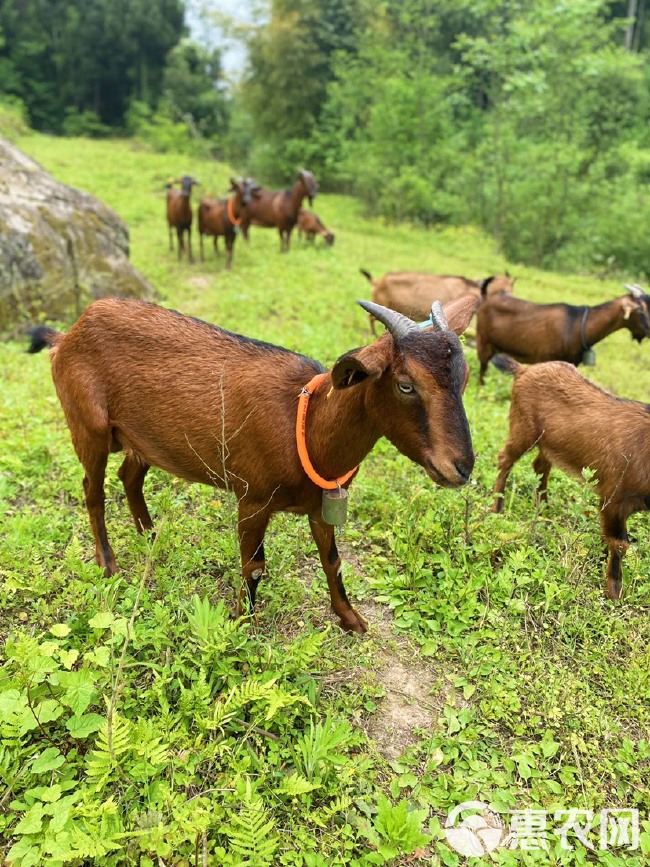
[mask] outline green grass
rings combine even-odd
[[[248,629],[228,619],[239,585],[234,502],[221,492],[191,486],[153,470],[146,491],[159,531],[153,549],[134,533],[112,459],[107,479],[109,535],[123,571],[108,581],[91,562],[92,543],[81,491],[81,474],[54,390],[46,356],[27,357],[18,343],[0,344],[0,427],[5,445],[0,454],[0,594],[4,643],[0,684],[0,839],[13,864],[143,864],[285,865],[458,864],[463,860],[444,844],[443,818],[460,801],[478,798],[509,819],[508,810],[600,809],[624,806],[641,810],[643,854],[611,849],[599,863],[642,865],[650,852],[649,640],[650,560],[646,552],[647,514],[630,520],[636,538],[624,562],[626,596],[619,605],[604,601],[596,500],[590,489],[554,472],[548,506],[535,514],[533,469],[526,458],[513,470],[504,517],[489,515],[497,452],[506,438],[510,381],[491,368],[485,389],[477,388],[475,353],[467,348],[473,376],[465,400],[478,459],[471,485],[459,492],[433,488],[423,472],[382,440],[366,460],[351,490],[350,519],[341,534],[349,596],[389,607],[396,639],[387,646],[375,624],[365,640],[339,633],[328,613],[328,593],[304,519],[277,516],[267,536],[268,578],[260,585],[258,622]],[[201,193],[225,193],[231,168],[137,150],[129,142],[68,140],[29,136],[18,144],[59,178],[99,196],[126,220],[131,230],[131,259],[156,288],[160,302],[248,335],[275,342],[331,363],[343,352],[370,340],[367,317],[354,301],[369,294],[359,266],[376,273],[405,268],[482,277],[509,267],[522,298],[596,303],[622,293],[620,280],[546,273],[506,263],[488,238],[471,229],[427,231],[365,219],[358,202],[346,197],[320,196],[314,208],[337,236],[334,248],[293,242],[290,255],[280,255],[277,233],[252,227],[250,245],[237,240],[232,273],[209,250],[206,263],[178,263],[167,247],[163,186],[168,177],[188,170],[202,179]],[[381,704],[380,655],[405,652],[440,685],[430,699],[440,710],[437,722],[395,762],[385,761],[363,732]],[[648,400],[650,347],[636,345],[626,333],[614,335],[597,348],[597,367],[584,372],[620,395]],[[563,852],[552,835],[549,852],[497,851],[500,864],[584,863],[597,860],[582,847]]]

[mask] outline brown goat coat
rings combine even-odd
[[[248,241],[248,231],[251,224],[268,228],[278,227],[281,244],[281,253],[289,250],[291,233],[297,222],[299,210],[305,197],[311,198],[316,195],[317,187],[315,179],[311,172],[304,171],[299,174],[298,178],[291,189],[276,192],[262,188],[258,189],[249,203],[243,209],[241,224],[241,228],[244,238]]]
[[[503,494],[509,473],[514,463],[527,451],[539,448],[533,467],[541,477],[538,495],[546,500],[548,478],[552,465],[580,478],[584,467],[594,469],[601,504],[600,519],[602,535],[609,552],[605,593],[609,598],[619,599],[622,588],[621,562],[628,545],[625,520],[634,512],[649,509],[650,503],[650,406],[634,401],[617,398],[586,379],[571,364],[564,362],[547,362],[527,368],[500,355],[504,365],[514,375],[508,440],[499,455],[499,472],[494,488],[497,499],[492,510],[499,512],[503,509]]]
[[[170,250],[173,250],[173,230],[175,229],[178,241],[178,259],[180,260],[185,249],[184,237],[187,233],[187,249],[188,261],[193,262],[193,258],[191,246],[191,229],[193,217],[191,203],[191,194],[192,186],[197,182],[191,178],[183,178],[180,182],[184,184],[181,190],[170,187],[167,191],[166,202],[166,212],[169,234]]]
[[[141,532],[153,526],[141,491],[147,470],[152,464],[184,479],[232,489],[239,500],[239,534],[244,584],[251,603],[265,566],[263,540],[271,514],[281,510],[307,515],[328,582],[333,607],[345,629],[364,633],[365,623],[349,604],[342,584],[333,528],[320,518],[322,492],[301,469],[294,440],[299,391],[322,367],[316,361],[281,348],[254,341],[145,302],[106,298],[91,305],[67,334],[50,337],[52,372],[78,457],[85,468],[86,503],[95,538],[97,562],[111,575],[118,569],[104,523],[104,475],[109,451],[126,451],[120,474],[135,524]],[[316,470],[327,478],[336,478],[358,465],[381,435],[386,436],[405,454],[422,465],[437,483],[453,487],[466,482],[475,460],[461,395],[469,373],[458,339],[451,331],[437,332],[427,329],[408,336],[397,346],[389,333],[368,346],[342,355],[311,400],[306,427],[308,450]],[[476,305],[459,302],[449,308],[450,329],[463,331]],[[420,395],[405,397],[395,386],[404,379],[414,384]]]
[[[305,234],[308,241],[313,243],[314,239],[317,234],[323,237],[327,244],[331,246],[334,242],[334,234],[325,227],[318,215],[311,211],[301,208],[298,214],[297,226],[299,237]]]
[[[375,281],[368,272],[362,271],[372,286],[372,298],[373,302],[397,311],[418,321],[428,318],[433,301],[439,300],[443,305],[466,294],[471,294],[478,298],[481,296],[481,283],[461,276],[436,275],[422,272],[390,272]],[[513,281],[508,275],[500,275],[490,279],[486,287],[488,295],[513,292]],[[371,315],[370,322],[373,333],[375,333],[375,320]]]
[[[478,309],[476,344],[480,365],[479,380],[482,385],[489,360],[497,352],[505,353],[522,363],[533,364],[554,360],[561,360],[577,365],[581,362],[584,350],[581,337],[583,313],[588,310],[584,331],[585,343],[591,347],[610,334],[622,328],[627,328],[637,340],[650,335],[646,296],[640,301],[626,295],[593,307],[559,304],[537,304],[518,298],[503,295],[487,297]]]

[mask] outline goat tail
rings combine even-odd
[[[360,268],[360,273],[365,276],[368,281],[372,283],[372,278],[370,273],[366,270],[362,268]]]
[[[495,278],[495,275],[483,279],[480,283],[480,290],[481,298],[484,299],[487,295],[487,291],[490,284]]]
[[[63,335],[63,334],[47,326],[39,326],[27,330],[26,332],[30,339],[30,343],[26,351],[31,354],[37,353],[44,349],[53,347]]]
[[[504,354],[496,354],[489,359],[493,365],[500,371],[513,376],[516,378],[524,371],[524,365],[522,365],[509,356]]]

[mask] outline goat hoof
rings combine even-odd
[[[340,617],[340,624],[343,629],[348,632],[353,632],[360,635],[364,635],[367,631],[367,622],[357,611],[351,608],[344,616]]]

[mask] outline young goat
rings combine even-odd
[[[104,512],[104,478],[109,452],[126,452],[119,473],[134,522],[140,533],[153,525],[142,492],[146,474],[152,464],[184,479],[233,490],[239,502],[238,525],[243,581],[238,612],[254,604],[256,588],[265,570],[264,537],[271,515],[280,510],[307,515],[329,586],[332,606],[345,630],[366,632],[365,620],[350,606],[342,581],[333,527],[321,518],[322,487],[307,476],[297,449],[296,424],[300,393],[313,395],[304,427],[307,449],[316,471],[347,488],[351,474],[381,436],[386,436],[403,454],[422,466],[433,481],[449,488],[467,483],[475,461],[462,395],[469,372],[457,334],[465,330],[478,302],[474,298],[432,308],[433,326],[422,330],[408,318],[367,302],[358,302],[387,326],[388,332],[370,345],[345,353],[328,372],[316,361],[294,352],[228,332],[215,326],[145,302],[112,298],[93,302],[66,335],[41,326],[32,332],[32,352],[51,345],[52,376],[68,423],[74,447],[85,471],[84,490],[99,563],[109,576],[118,569],[106,532]]]
[[[241,222],[241,228],[244,238],[248,241],[248,232],[250,224],[268,228],[277,227],[280,235],[281,247],[281,252],[289,252],[291,233],[298,219],[298,213],[306,196],[311,207],[318,188],[314,175],[309,170],[301,170],[296,181],[291,189],[277,192],[271,191],[259,186],[253,189],[252,199],[244,209]]]
[[[488,362],[493,355],[499,352],[505,353],[522,363],[532,364],[559,359],[579,366],[586,351],[610,334],[626,327],[637,341],[650,336],[650,298],[638,285],[627,286],[629,294],[593,307],[568,305],[563,303],[539,304],[508,296],[491,296],[485,298],[477,313],[477,351],[480,364],[479,381],[483,385]]]
[[[166,211],[169,234],[170,250],[173,250],[173,230],[175,230],[178,238],[178,256],[179,262],[185,249],[184,236],[187,232],[188,250],[188,261],[193,262],[191,243],[192,210],[190,202],[192,187],[201,183],[191,176],[184,176],[167,184]],[[181,190],[174,189],[172,184],[181,184]]]
[[[199,232],[201,261],[204,261],[204,255],[203,236],[214,236],[214,249],[218,254],[218,236],[224,237],[227,253],[226,269],[231,270],[234,245],[243,207],[250,201],[251,193],[251,182],[248,178],[237,181],[232,177],[230,190],[233,195],[228,200],[216,200],[206,197],[201,199],[198,210],[198,228]]]
[[[499,455],[499,473],[493,490],[497,498],[493,507],[494,512],[502,512],[505,485],[512,466],[524,453],[537,447],[539,451],[532,467],[541,478],[538,491],[541,500],[546,500],[549,473],[554,464],[570,474],[581,476],[582,469],[588,467],[594,470],[600,499],[600,517],[601,531],[609,553],[606,576],[605,595],[613,600],[620,599],[622,588],[622,561],[628,546],[626,520],[633,512],[650,509],[650,405],[615,397],[583,377],[572,365],[565,362],[548,362],[526,368],[504,355],[496,355],[491,360],[500,370],[514,375],[508,440]]]
[[[326,228],[318,216],[314,212],[301,208],[298,213],[298,217],[297,226],[300,239],[304,233],[306,237],[307,241],[313,243],[317,234],[323,237],[327,246],[332,246],[336,236]]]
[[[508,274],[488,277],[478,282],[459,276],[436,275],[422,272],[390,272],[375,281],[367,270],[359,269],[372,285],[372,298],[373,302],[397,311],[416,320],[421,320],[427,318],[432,303],[437,299],[443,304],[468,293],[479,297],[486,294],[504,293],[512,294],[515,282]],[[370,316],[371,333],[376,334],[375,318]]]

